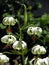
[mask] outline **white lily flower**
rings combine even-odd
[[[42,32],[42,28],[38,27],[29,27],[27,31],[28,35],[35,35],[40,36]]]
[[[3,20],[3,24],[6,25],[10,25],[14,26],[16,23],[15,19],[12,17],[5,17]]]
[[[48,57],[44,58],[43,59],[41,58],[34,58],[30,61],[30,65],[49,65],[49,58]],[[35,61],[34,62],[34,63],[31,62]]]
[[[2,63],[7,62],[9,61],[9,59],[6,55],[0,54],[0,61],[1,63],[4,62]]]
[[[26,42],[22,41],[20,42],[21,41],[17,41],[13,44],[13,48],[18,50],[25,49],[27,46]]]
[[[46,52],[46,50],[43,46],[37,45],[33,47],[31,51],[33,54],[45,54]]]
[[[35,58],[31,59],[30,63],[29,61],[30,65],[42,65],[43,64],[44,65],[43,60],[44,59],[38,58]]]
[[[49,65],[49,58],[47,57],[43,59],[43,62],[47,65]]]
[[[27,31],[28,35],[33,35],[35,32],[35,27],[29,27]]]
[[[38,59],[34,61],[34,65],[45,65],[43,61],[44,60],[40,58],[36,58]]]
[[[8,44],[13,44],[16,40],[16,38],[12,35],[6,35],[1,38],[1,42]]]

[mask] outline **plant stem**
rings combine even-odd
[[[19,21],[18,24],[20,33],[20,37],[19,41],[22,42],[22,32]],[[22,65],[25,65],[24,60],[25,60],[24,57],[22,46],[21,42],[20,45],[21,43],[22,55],[22,61],[23,61]]]
[[[22,53],[22,56],[23,64],[21,65],[25,65],[24,60],[24,55]]]

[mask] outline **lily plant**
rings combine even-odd
[[[23,40],[23,31],[27,31],[26,32],[29,37],[34,37],[32,38],[34,42],[35,40],[34,44],[36,41],[36,40],[40,40],[38,41],[42,43],[44,42],[40,39],[43,38],[44,40],[46,39],[42,36],[43,34],[43,30],[46,32],[43,28],[44,27],[40,27],[40,26],[36,24],[38,23],[39,24],[39,22],[37,22],[37,23],[35,22],[34,22],[30,24],[30,21],[28,24],[28,15],[26,5],[22,4],[23,7],[24,5],[24,23],[21,27],[20,21],[16,18],[16,20],[14,17],[10,16],[4,17],[3,20],[3,25],[8,26],[7,33],[7,34],[2,37],[1,38],[1,42],[7,45],[7,46],[11,46],[12,44],[13,51],[9,52],[4,52],[2,53],[1,51],[0,56],[0,64],[7,62],[9,62],[10,59],[5,55],[5,53],[14,54],[21,55],[22,56],[22,60],[23,62],[19,64],[18,62],[18,65],[29,65],[27,64],[32,65],[49,65],[49,57],[43,58],[41,58],[41,55],[46,54],[46,48],[43,46],[39,44],[37,44],[34,46],[31,47],[33,48],[28,49],[27,42]],[[16,25],[17,23],[19,31],[19,32],[20,33],[16,32],[16,35],[12,34],[12,32],[11,27]],[[34,59],[28,60],[28,55],[26,58],[26,56],[29,51],[31,51],[31,53],[35,55],[33,58]],[[38,19],[35,18],[36,21],[38,20],[42,20],[39,18],[40,19],[36,18]],[[34,20],[34,19],[33,18],[33,20]],[[28,39],[28,41],[29,41],[29,40]],[[36,55],[37,55],[37,56],[36,57]]]

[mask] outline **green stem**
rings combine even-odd
[[[21,65],[25,65],[24,59],[25,61],[23,53],[22,56],[23,64]]]
[[[19,41],[22,42],[22,33],[19,21],[18,24],[20,33],[20,37]],[[24,57],[22,46],[22,43],[21,45],[22,52],[22,56],[23,64],[21,65],[25,65],[24,62],[25,58],[24,60]]]
[[[20,40],[22,40],[22,33],[19,21],[18,20],[18,24],[20,33]]]

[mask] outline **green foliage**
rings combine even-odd
[[[42,4],[38,2],[37,4],[36,2],[36,4],[38,8],[42,8]]]
[[[0,24],[0,29],[5,29],[7,27],[1,23]]]
[[[45,14],[41,16],[41,24],[44,25],[48,24],[49,22],[49,14]]]

